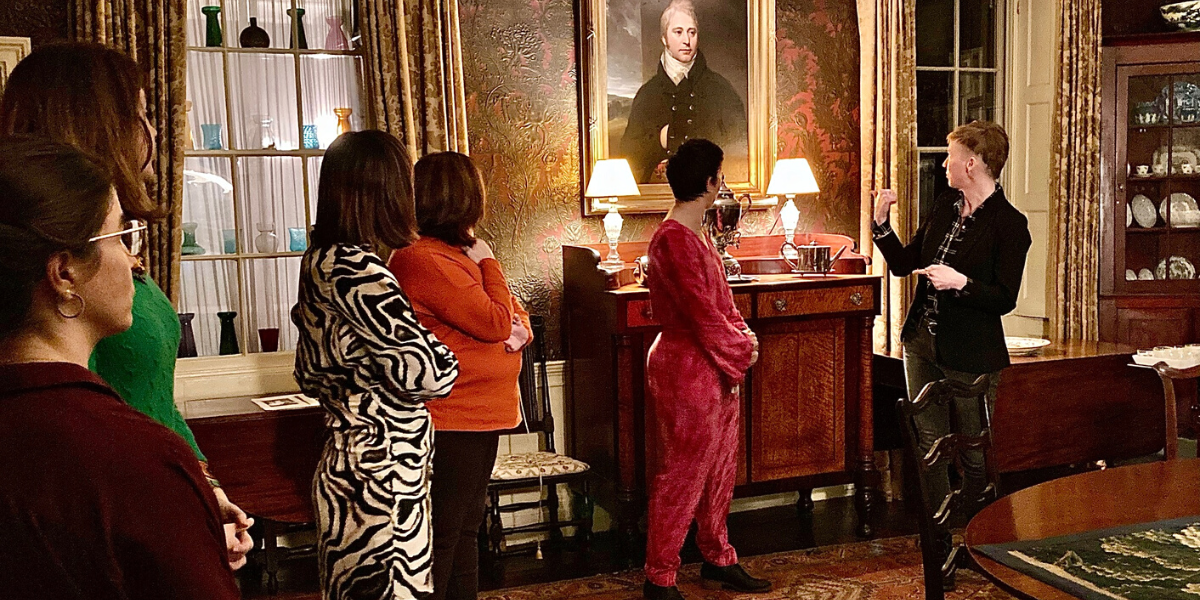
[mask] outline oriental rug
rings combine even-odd
[[[920,552],[916,535],[865,542],[742,558],[741,562],[751,574],[773,580],[774,591],[764,594],[744,594],[704,588],[701,584],[698,563],[684,566],[678,578],[679,589],[690,600],[725,600],[737,597],[746,600],[800,599],[805,600],[913,600],[924,598]],[[571,598],[591,600],[640,600],[644,576],[639,569],[619,573],[487,592],[479,595],[479,600],[553,600]],[[1012,600],[1011,596],[991,585],[979,573],[959,569],[956,589],[946,594],[947,600]]]

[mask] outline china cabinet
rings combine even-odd
[[[1175,34],[1155,42],[1107,46],[1103,50],[1102,215],[1099,313],[1101,338],[1142,348],[1200,342],[1200,280],[1196,277],[1200,259],[1200,169],[1200,34]]]
[[[353,23],[353,0],[187,0],[187,76],[188,124],[194,143],[185,148],[180,313],[192,313],[197,355],[293,350],[297,337],[288,315],[296,299],[300,261],[315,214],[317,179],[324,150],[340,131],[362,129],[363,121],[338,115],[363,115],[362,52],[348,42],[344,23]],[[264,344],[258,331],[279,331],[277,343]],[[239,315],[233,323],[222,323],[221,313]]]

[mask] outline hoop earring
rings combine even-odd
[[[85,308],[85,300],[79,295],[72,291],[67,291],[67,299],[63,302],[56,303],[56,310],[61,316],[67,319],[72,319],[81,315]],[[66,312],[63,307],[64,304],[73,302],[74,300],[78,300],[79,306],[78,310],[72,313]]]

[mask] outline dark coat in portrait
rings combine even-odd
[[[628,124],[619,147],[620,155],[628,159],[638,183],[648,183],[657,165],[675,151],[686,140],[695,138],[708,139],[727,150],[746,147],[747,122],[745,105],[726,78],[708,68],[703,52],[698,52],[687,76],[677,85],[673,83],[660,63],[656,74],[640,87],[632,103]],[[660,131],[664,125],[669,125],[667,149],[660,144]]]

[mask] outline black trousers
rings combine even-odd
[[[476,599],[478,591],[478,557],[477,532],[485,514],[488,483],[498,450],[499,432],[435,431],[432,486],[433,554],[434,591],[430,599],[439,600]]]

